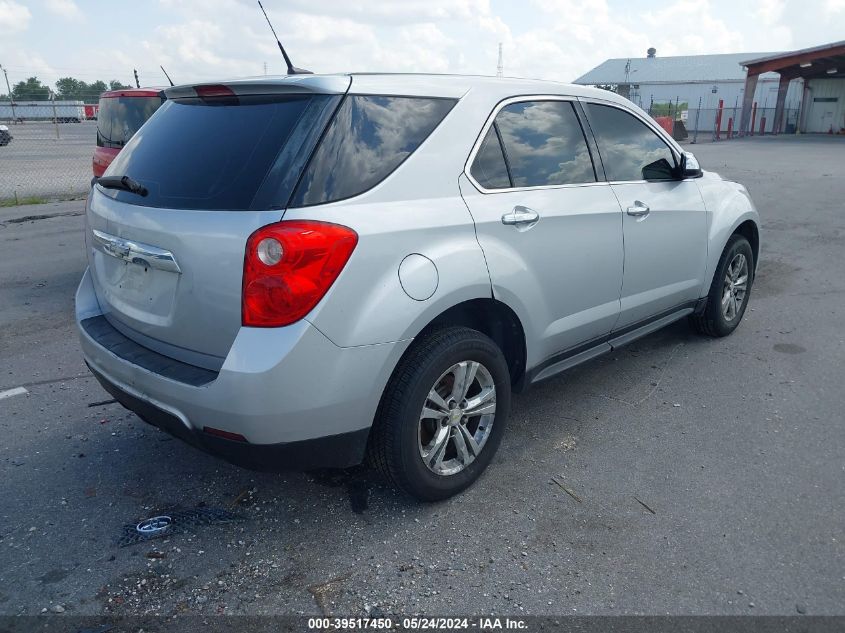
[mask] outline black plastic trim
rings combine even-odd
[[[137,414],[144,421],[184,441],[194,447],[241,467],[266,472],[298,471],[319,468],[344,468],[356,465],[362,462],[366,449],[370,429],[366,428],[356,431],[294,442],[271,444],[254,444],[226,439],[188,428],[178,417],[123,390],[89,365],[89,369],[105,390],[113,396],[121,405]]]
[[[111,325],[103,315],[99,315],[81,321],[82,328],[97,344],[124,360],[163,377],[192,386],[200,386],[214,381],[218,376],[218,372],[199,367],[176,360],[158,353],[131,340]]]
[[[706,302],[706,298],[684,303],[669,309],[620,329],[614,330],[607,334],[590,340],[552,355],[527,372],[526,383],[531,384],[536,376],[548,367],[599,346],[606,344],[611,344],[611,351],[623,346],[619,344],[613,345],[611,341],[619,337],[645,327],[654,322],[681,311],[688,309],[696,310],[701,309],[702,301]]]

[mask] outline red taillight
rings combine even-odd
[[[358,235],[351,229],[340,225],[314,221],[284,221],[262,227],[253,233],[247,241],[243,276],[242,325],[257,327],[278,327],[288,325],[301,319],[320,301],[339,275],[357,244]]]
[[[198,85],[193,87],[198,97],[231,97],[236,95],[228,86],[222,85]]]

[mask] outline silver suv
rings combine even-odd
[[[744,187],[709,173],[634,104],[609,92],[558,83],[455,76],[354,74],[294,76],[170,88],[165,103],[127,144],[89,194],[86,236],[89,265],[76,296],[76,309],[85,361],[108,392],[149,423],[232,462],[259,469],[346,467],[367,459],[407,492],[426,500],[447,498],[471,484],[490,463],[505,430],[512,393],[686,316],[704,334],[724,337],[736,328],[746,309],[759,252],[758,215]]]

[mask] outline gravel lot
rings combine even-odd
[[[9,145],[0,148],[0,201],[13,198],[16,192],[19,198],[34,196],[48,198],[84,197],[87,193],[92,175],[92,158],[96,141],[96,121],[86,121],[79,123],[68,123],[56,125],[44,122],[9,125],[10,132],[14,138]],[[58,126],[59,138],[55,135]]]
[[[747,184],[764,221],[762,260],[744,323],[732,337],[713,341],[695,336],[683,322],[574,370],[515,398],[510,426],[494,464],[476,486],[452,501],[420,506],[360,470],[282,475],[255,474],[217,461],[149,427],[109,399],[83,366],[72,322],[72,295],[84,268],[81,202],[0,210],[0,392],[23,385],[29,392],[0,400],[0,482],[0,614],[38,614],[45,609],[68,614],[480,614],[840,614],[845,613],[845,396],[842,389],[845,303],[845,138],[806,137],[753,139],[693,146],[703,165]],[[118,547],[122,526],[164,511],[199,506],[239,513],[243,521],[202,526],[164,540]],[[21,217],[60,213],[57,217],[19,221]]]

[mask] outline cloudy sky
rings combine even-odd
[[[644,56],[648,46],[656,47],[660,56],[728,52],[764,52],[800,48],[845,39],[845,0],[677,0],[673,2],[633,0],[265,0],[265,6],[295,64],[319,72],[362,70],[495,74],[498,42],[503,42],[505,75],[570,81],[609,57]],[[283,72],[284,65],[254,0],[0,0],[0,63],[8,69],[11,83],[35,74],[47,83],[68,75],[87,81],[117,79],[130,84],[132,67],[139,70],[143,85],[163,84],[162,63],[177,83],[264,73],[265,61],[270,75]]]

